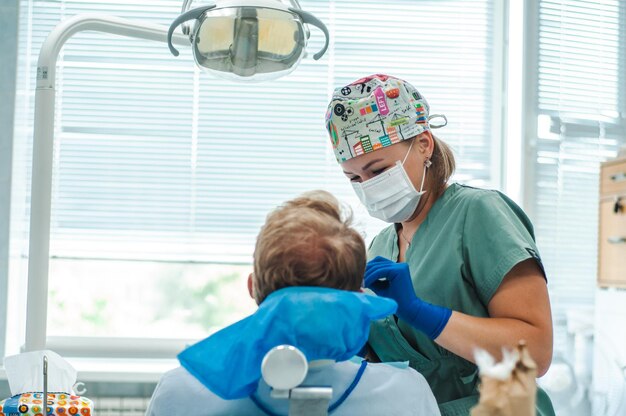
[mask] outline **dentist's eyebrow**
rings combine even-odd
[[[385,160],[381,158],[377,159],[375,159],[369,162],[366,165],[365,164],[361,170],[366,170],[371,166],[376,163]],[[344,170],[343,173],[346,174],[352,174],[352,172],[348,172]]]

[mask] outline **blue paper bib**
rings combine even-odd
[[[272,293],[262,303],[254,314],[216,333],[186,349],[177,356],[181,365],[210,390],[223,399],[235,399],[247,397],[256,390],[261,374],[261,363],[266,353],[275,346],[286,344],[299,348],[309,360],[330,359],[337,361],[348,360],[359,352],[368,339],[370,322],[387,316],[397,311],[396,301],[361,293],[320,287],[289,287]]]

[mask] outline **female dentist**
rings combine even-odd
[[[382,361],[407,361],[427,379],[439,404],[442,415],[467,415],[478,399],[478,377],[473,355],[475,348],[482,348],[499,358],[503,347],[513,349],[523,338],[537,364],[540,377],[548,370],[552,359],[553,339],[550,304],[545,275],[535,242],[532,224],[521,208],[500,192],[473,188],[448,182],[455,168],[454,157],[449,147],[431,133],[432,123],[428,103],[413,86],[402,80],[386,75],[372,75],[335,90],[326,115],[326,125],[336,157],[359,198],[372,216],[393,224],[382,231],[375,237],[369,249],[370,260],[365,272],[365,286],[382,296],[393,298],[399,305],[396,315],[372,324],[368,345],[370,357]],[[546,392],[539,390],[537,397],[537,415],[555,414]]]

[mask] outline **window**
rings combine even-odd
[[[264,84],[237,84],[210,77],[194,68],[188,49],[175,59],[165,45],[94,33],[81,33],[72,38],[61,53],[58,74],[50,277],[49,334],[60,338],[78,333],[97,337],[198,338],[249,313],[255,305],[244,296],[255,236],[268,211],[283,201],[309,189],[325,188],[353,207],[359,227],[370,237],[385,225],[367,217],[337,166],[325,134],[323,119],[332,88],[371,73],[389,73],[413,82],[429,100],[433,113],[446,113],[450,125],[437,133],[453,146],[460,163],[456,179],[476,186],[499,187],[499,177],[501,61],[500,11],[491,0],[468,3],[462,0],[408,1],[301,1],[302,6],[329,25],[332,46],[321,61],[306,60],[290,76]],[[29,159],[36,57],[45,35],[61,20],[77,13],[94,12],[167,25],[179,14],[182,1],[116,1],[42,0],[22,3],[21,18],[19,99],[23,110],[18,114],[16,138],[22,149],[15,166],[25,190],[30,170]],[[310,52],[321,48],[322,36],[312,28]],[[27,205],[28,191],[15,204]],[[19,269],[12,278],[26,278]]]
[[[3,46],[3,70],[0,74],[0,91],[2,95],[4,104],[0,109],[0,123],[3,127],[3,134],[0,134],[0,357],[4,357],[6,333],[8,290],[8,269],[10,253],[9,245],[10,223],[10,198],[4,196],[10,194],[12,159],[12,141],[15,91],[14,86],[17,70],[16,66],[17,46],[17,1],[0,8],[0,25],[4,41]]]
[[[626,2],[622,0],[592,1],[540,0],[536,11],[538,20],[537,65],[533,72],[536,79],[536,95],[530,104],[531,126],[536,119],[536,124],[528,133],[531,153],[527,171],[536,177],[528,179],[532,214],[539,244],[547,270],[557,336],[563,336],[567,309],[593,305],[597,272],[597,230],[599,183],[599,162],[615,156],[620,146],[624,144],[624,51],[626,46],[624,28]],[[564,344],[557,339],[554,347]]]

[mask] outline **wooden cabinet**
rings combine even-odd
[[[626,157],[602,164],[600,182],[599,237],[598,285],[606,287],[626,287]]]

